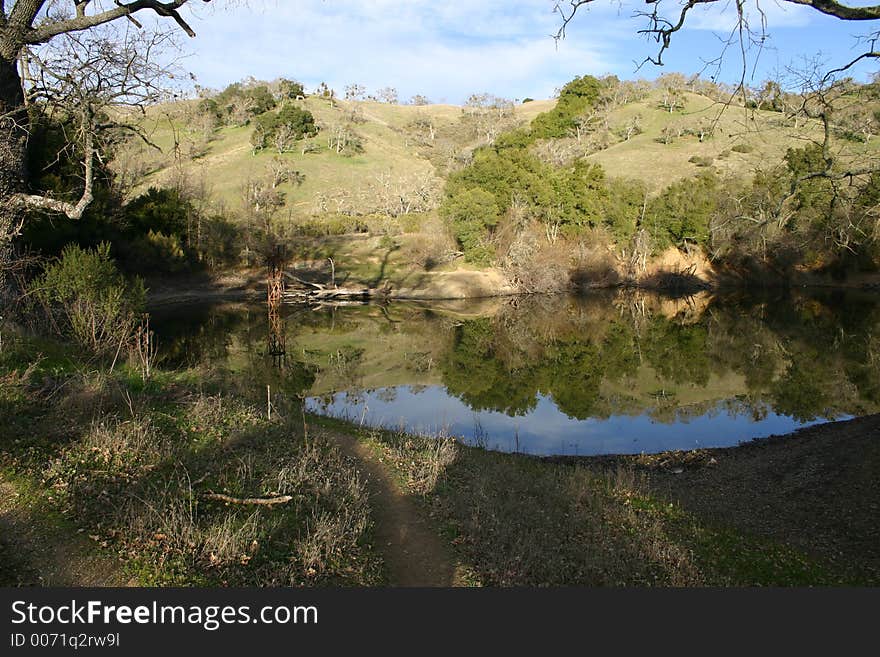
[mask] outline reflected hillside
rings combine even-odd
[[[522,435],[558,432],[559,441],[580,445],[588,427],[640,439],[643,434],[674,427],[684,443],[664,446],[686,449],[691,438],[700,446],[711,445],[714,432],[723,445],[828,419],[878,412],[880,405],[880,370],[877,365],[880,304],[875,296],[839,293],[786,296],[701,296],[670,299],[638,292],[626,291],[585,296],[521,297],[471,307],[466,303],[437,306],[399,304],[317,309],[287,308],[283,324],[286,353],[282,367],[274,367],[268,355],[268,322],[260,306],[232,305],[181,310],[155,319],[162,353],[167,360],[223,368],[245,385],[270,386],[292,399],[309,397],[312,410],[419,431],[453,431],[473,441],[505,449],[518,449]],[[495,428],[486,442],[487,423]],[[655,449],[642,443],[631,449]]]

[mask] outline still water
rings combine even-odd
[[[288,308],[272,323],[264,306],[228,303],[172,309],[152,314],[160,353],[167,365],[220,367],[245,384],[305,402],[307,410],[367,425],[456,438],[492,449],[543,455],[583,455],[645,453],[726,446],[827,421],[880,411],[880,296],[837,292],[791,295],[666,298],[633,292],[604,293],[581,297],[524,298],[452,303],[370,305],[320,309]]]

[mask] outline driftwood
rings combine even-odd
[[[222,494],[210,493],[202,495],[205,499],[222,502],[235,505],[245,505],[270,506],[286,504],[295,499],[291,496],[284,496],[269,498],[237,498]]]
[[[339,287],[335,285],[329,286],[314,282],[305,281],[285,271],[285,277],[299,286],[286,289],[282,295],[284,302],[297,303],[340,303],[344,301],[366,301],[371,299],[387,297],[390,291],[388,284],[382,288],[353,288]]]

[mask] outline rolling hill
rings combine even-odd
[[[251,144],[252,126],[205,128],[195,100],[150,108],[141,125],[153,146],[134,141],[116,157],[116,169],[136,181],[132,196],[152,187],[184,186],[197,192],[204,209],[229,215],[248,224],[247,186],[266,177],[274,165],[298,172],[291,181],[276,185],[283,201],[272,219],[285,235],[294,235],[297,255],[303,268],[322,268],[332,257],[343,280],[373,285],[388,279],[396,289],[423,290],[440,281],[439,294],[453,273],[481,269],[464,265],[461,260],[435,261],[426,253],[455,252],[455,243],[436,211],[448,173],[466,165],[475,149],[487,143],[487,137],[528,125],[535,117],[554,108],[556,100],[532,101],[501,111],[492,126],[478,124],[493,121],[491,111],[476,118],[472,108],[448,105],[410,106],[364,101],[340,101],[311,96],[294,102],[313,114],[321,131],[299,143],[293,152],[255,151]],[[709,167],[724,177],[750,179],[758,168],[779,164],[788,149],[821,140],[820,123],[790,119],[782,113],[727,105],[695,93],[683,92],[680,106],[671,111],[663,107],[663,90],[654,89],[638,100],[615,105],[600,118],[600,137],[584,147],[572,137],[531,147],[548,152],[567,150],[605,169],[606,177],[641,180],[652,195]],[[498,290],[500,277],[485,281],[484,272],[473,271],[473,280],[455,280],[454,297],[466,290],[478,295]],[[333,133],[344,125],[356,135],[361,147],[355,152],[339,154],[332,146]],[[876,157],[878,140],[857,142],[841,141],[849,155]],[[638,125],[627,136],[626,126]]]

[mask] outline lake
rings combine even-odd
[[[286,307],[271,322],[264,304],[224,303],[169,308],[152,313],[160,357],[166,365],[219,367],[245,385],[292,400],[303,399],[307,410],[369,426],[456,437],[468,444],[505,451],[542,455],[633,454],[727,446],[832,420],[880,412],[880,296],[836,290],[816,292],[708,295],[672,299],[636,291],[602,292],[584,296],[525,297],[457,302],[403,303],[322,308]]]

